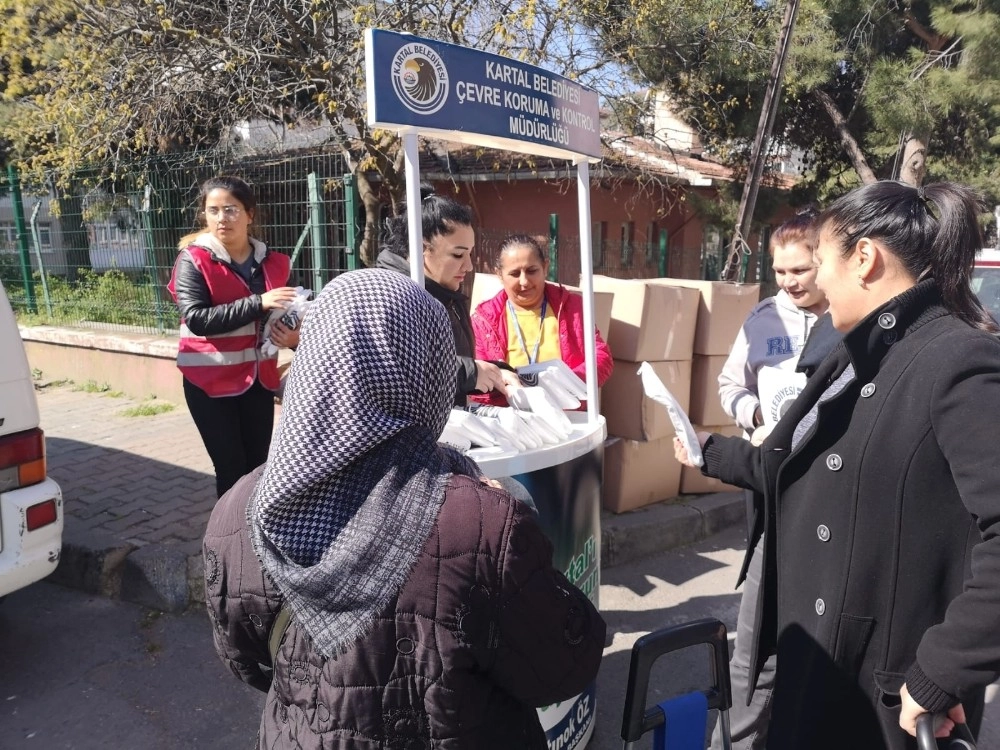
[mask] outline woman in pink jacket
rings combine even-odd
[[[505,362],[514,368],[555,359],[562,359],[581,379],[585,379],[585,354],[582,298],[559,285],[546,282],[550,263],[540,244],[528,235],[516,234],[507,237],[500,245],[495,262],[495,269],[505,288],[494,297],[481,303],[472,315],[477,359]],[[611,353],[599,332],[595,332],[598,385],[603,385],[613,371],[613,361]],[[506,405],[506,398],[495,391],[478,399],[494,405]]]

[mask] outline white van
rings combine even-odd
[[[55,570],[61,553],[64,513],[61,489],[56,482],[47,477],[44,434],[39,427],[40,418],[31,373],[15,318],[4,288],[0,283],[0,597],[40,580]]]
[[[977,256],[974,266],[971,282],[973,291],[987,310],[996,320],[1000,322],[1000,249],[983,248]]]

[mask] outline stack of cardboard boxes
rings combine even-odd
[[[759,298],[758,285],[674,279],[621,280],[598,275],[594,276],[595,322],[615,358],[615,370],[601,390],[601,412],[606,420],[609,437],[605,452],[603,500],[605,508],[615,512],[627,511],[679,495],[715,492],[736,489],[679,464],[673,455],[673,427],[664,407],[645,396],[638,373],[639,365],[646,360],[687,413],[696,430],[740,436],[741,431],[721,409],[717,379],[742,323]],[[496,274],[475,274],[471,295],[473,308],[503,288]]]
[[[601,410],[606,419],[609,436],[605,454],[604,506],[615,512],[623,512],[685,493],[715,492],[733,488],[683,467],[674,459],[672,440],[674,430],[664,407],[645,396],[637,371],[640,363],[647,360],[699,430],[739,435],[739,431],[722,411],[718,395],[718,375],[742,323],[759,298],[758,286],[669,279],[621,280],[595,276],[594,289],[614,294],[608,344],[615,359],[615,371],[602,390]]]
[[[693,345],[691,391],[689,417],[696,430],[727,435],[741,435],[742,431],[722,409],[719,393],[718,379],[739,330],[749,313],[759,300],[759,285],[744,284],[740,285],[706,281],[671,280],[672,283],[695,289],[700,292],[696,330]],[[680,489],[681,494],[693,494],[726,491],[736,489],[715,479],[705,477],[699,469],[682,467]]]
[[[606,444],[603,501],[606,508],[618,513],[678,495],[682,468],[673,458],[673,428],[666,409],[645,396],[638,371],[641,362],[648,362],[685,411],[689,410],[692,370],[692,355],[699,296],[698,290],[647,281],[623,280],[594,276],[594,288],[614,295],[608,343],[615,361],[614,373],[604,385],[601,396],[601,411],[607,422],[608,435],[614,437]]]

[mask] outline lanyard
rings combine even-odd
[[[524,335],[518,320],[516,312],[510,300],[508,300],[508,307],[510,311],[513,323],[521,345],[528,358],[530,364],[535,364],[537,360],[542,336],[547,308],[547,299],[543,297],[538,337],[535,343],[533,356],[528,350]]]

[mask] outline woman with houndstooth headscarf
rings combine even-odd
[[[474,462],[437,443],[454,399],[454,345],[447,313],[428,294],[399,273],[374,269],[344,274],[325,287],[305,319],[270,457],[263,469],[245,477],[219,505],[206,538],[207,601],[214,620],[217,650],[238,676],[262,688],[267,684],[255,662],[267,662],[246,623],[271,619],[281,605],[292,615],[287,630],[273,640],[275,659],[259,738],[260,748],[313,746],[372,750],[385,747],[464,748],[546,748],[535,708],[574,696],[594,679],[604,646],[605,624],[589,600],[552,567],[551,547],[528,508],[483,480]],[[246,525],[236,521],[243,507],[263,575],[247,564]],[[243,553],[226,549],[237,537]]]

